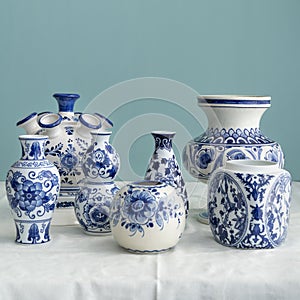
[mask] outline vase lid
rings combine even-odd
[[[224,107],[270,107],[271,97],[271,96],[248,95],[202,95],[197,97],[198,99],[198,105],[204,107],[202,106]]]

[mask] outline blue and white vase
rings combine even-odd
[[[229,246],[239,248],[254,249],[273,248],[281,245],[284,241],[287,235],[289,220],[291,193],[291,177],[289,172],[278,167],[276,163],[268,161],[252,160],[232,160],[226,162],[223,167],[217,169],[212,175],[209,181],[208,188],[208,215],[210,227],[214,237],[217,242],[225,246]]]
[[[119,189],[114,181],[108,182],[91,182],[87,180],[80,183],[80,190],[76,196],[75,201],[75,214],[80,225],[86,234],[99,235],[110,234],[111,232],[109,217],[110,209],[113,198],[116,193]]]
[[[27,134],[36,134],[49,136],[49,141],[47,142],[45,154],[48,159],[53,162],[60,172],[61,178],[61,184],[60,195],[57,204],[57,209],[52,224],[59,225],[67,225],[78,224],[74,214],[74,199],[76,194],[79,190],[78,182],[84,178],[81,166],[81,160],[84,154],[91,143],[91,137],[90,132],[94,130],[101,131],[105,131],[113,126],[112,122],[101,114],[97,113],[91,114],[78,112],[74,112],[74,105],[80,96],[78,94],[66,93],[57,93],[53,95],[58,104],[58,113],[44,112],[38,113],[32,113],[18,122],[17,126],[24,129]]]
[[[32,135],[21,135],[19,138],[22,148],[22,155],[21,159],[14,163],[8,172],[6,180],[6,188],[7,196],[16,228],[16,242],[24,244],[38,244],[50,241],[50,227],[52,216],[59,193],[60,185],[60,179],[58,170],[49,160],[45,159],[44,149],[47,138],[46,136]]]
[[[176,246],[184,232],[186,219],[185,214],[185,208],[183,200],[174,187],[164,182],[152,181],[141,181],[123,186],[115,196],[111,206],[110,218],[112,233],[114,238],[120,246],[132,252],[139,253],[157,253],[166,251]]]
[[[260,120],[263,114],[271,106],[271,96],[219,95],[198,96],[198,105],[202,108],[206,115],[208,120],[208,127],[204,133],[189,142],[185,147],[183,151],[183,165],[190,174],[201,181],[206,183],[213,171],[222,166],[229,160],[238,159],[263,160],[277,162],[279,166],[283,167],[284,163],[284,156],[281,148],[279,144],[263,134],[260,129]],[[201,221],[207,224],[207,214],[206,209],[200,212]]]
[[[91,145],[86,152],[82,160],[82,169],[85,176],[79,183],[80,190],[75,199],[75,214],[80,225],[86,233],[97,234],[106,234],[111,232],[109,217],[109,214],[111,203],[115,194],[119,189],[113,181],[117,174],[119,169],[120,163],[119,155],[109,141],[111,132],[92,132],[92,141]]]
[[[44,129],[44,133],[49,137],[46,147],[45,152],[47,159],[53,162],[60,172],[61,182],[60,196],[57,202],[57,209],[54,221],[55,225],[63,225],[67,220],[67,223],[71,224],[75,222],[73,211],[75,196],[79,190],[78,181],[84,177],[81,167],[81,160],[84,154],[91,143],[91,138],[90,131],[101,128],[101,122],[96,116],[88,114],[81,114],[77,123],[71,121],[71,112],[68,112],[68,115],[51,113],[46,114],[41,117],[39,121],[40,127]],[[64,212],[69,209],[73,212],[64,217],[65,220],[60,221],[57,216],[64,210]]]
[[[182,196],[185,205],[186,215],[188,217],[189,204],[188,197],[183,176],[173,150],[172,141],[175,135],[175,132],[165,131],[153,131],[151,133],[154,138],[155,142],[155,149],[153,154],[148,165],[144,179],[149,180],[165,182],[171,185],[176,188],[177,192]]]
[[[82,169],[85,176],[89,181],[94,182],[109,182],[113,180],[116,176],[120,166],[120,158],[114,147],[111,145],[109,140],[111,135],[110,131],[105,132],[91,132],[92,140],[91,145],[86,152],[82,160]]]

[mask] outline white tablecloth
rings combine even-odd
[[[10,215],[3,182],[0,182],[0,299],[44,300],[63,299],[144,299],[296,299],[300,299],[300,183],[293,183],[293,192],[290,224],[286,243],[277,248],[270,250],[240,250],[224,247],[213,240],[209,227],[197,221],[197,206],[201,204],[200,200],[201,186],[192,187],[192,209],[184,235],[178,245],[171,251],[155,255],[142,255],[129,253],[118,246],[111,236],[91,236],[84,234],[78,226],[52,226],[51,233],[52,241],[42,245],[19,245],[14,242],[15,234],[14,224]]]

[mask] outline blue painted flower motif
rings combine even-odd
[[[207,149],[205,150],[201,153],[200,154],[198,162],[199,167],[202,169],[206,169],[208,166],[212,161],[212,157],[210,152]]]
[[[61,159],[61,163],[63,168],[68,168],[66,169],[72,170],[76,165],[78,162],[78,160],[76,156],[70,153],[68,153],[64,155]]]
[[[43,187],[42,184],[38,182],[34,184],[31,180],[27,180],[22,183],[18,185],[13,202],[11,202],[11,206],[12,208],[16,207],[17,204],[19,204],[21,210],[28,212],[34,211],[33,210],[37,207],[42,206],[44,202],[46,202],[50,199],[45,195],[47,194],[43,191]]]
[[[141,225],[148,223],[149,221],[154,215],[157,209],[157,203],[154,196],[152,196],[148,191],[136,190],[131,193],[127,195],[124,200],[123,206],[121,209],[123,216],[128,219],[131,223],[135,223]]]
[[[93,157],[95,164],[95,166],[100,169],[103,168],[104,168],[110,164],[110,160],[108,156],[106,155],[105,151],[101,150],[102,149],[98,149],[93,153]]]

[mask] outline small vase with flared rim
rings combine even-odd
[[[179,194],[183,199],[185,205],[186,215],[188,217],[189,203],[187,193],[184,180],[178,163],[175,156],[172,145],[172,141],[175,135],[175,132],[165,131],[153,131],[151,133],[154,138],[155,142],[155,149],[153,154],[148,165],[145,176],[145,180],[151,180],[165,182],[176,188],[176,189]]]

